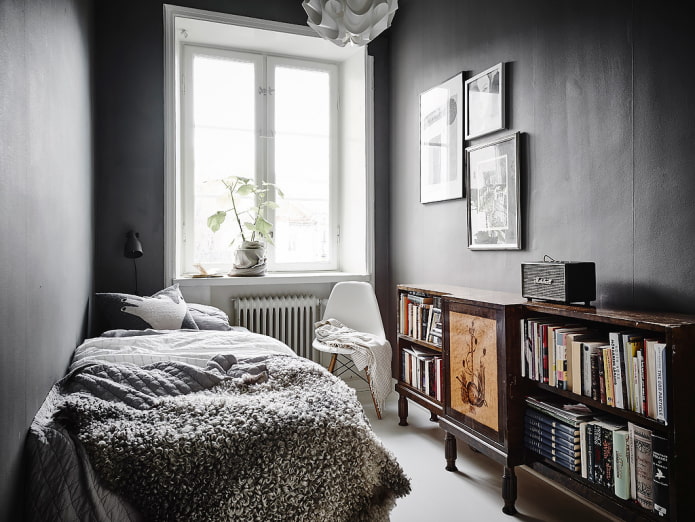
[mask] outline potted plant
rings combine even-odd
[[[263,182],[260,186],[252,179],[239,176],[233,176],[218,181],[223,183],[231,199],[231,208],[219,211],[208,217],[207,225],[213,232],[217,232],[229,213],[234,217],[239,230],[240,246],[236,249],[233,268],[229,275],[263,275],[266,270],[265,243],[273,244],[272,233],[273,225],[265,217],[265,210],[271,208],[277,208],[277,204],[267,198],[270,188],[274,188],[276,193],[282,198],[283,194],[273,183]],[[253,204],[248,208],[243,205],[243,199],[253,198]]]

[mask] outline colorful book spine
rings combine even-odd
[[[630,476],[628,447],[629,445],[629,437],[627,429],[620,429],[613,432],[613,458],[614,480],[614,492],[617,497],[627,500],[630,498]]]
[[[534,419],[543,424],[559,431],[563,431],[573,436],[578,436],[578,427],[558,419],[535,409],[531,408],[526,408],[526,417],[530,419]]]
[[[635,472],[636,499],[642,507],[651,511],[653,508],[653,473],[652,450],[652,433],[649,429],[630,423],[629,428],[631,436],[632,448],[634,452]]]
[[[599,485],[606,486],[605,468],[603,454],[603,433],[601,425],[599,422],[594,422],[592,443],[593,463],[593,482]]]
[[[665,437],[652,433],[652,453],[653,475],[653,504],[654,510],[660,517],[669,517],[669,446],[668,441]]]
[[[555,455],[548,451],[544,449],[536,447],[530,447],[526,445],[528,449],[546,458],[571,471],[575,472],[579,472],[581,463],[579,458],[566,458],[563,456]]]
[[[565,432],[557,431],[552,428],[545,429],[541,424],[541,426],[534,424],[533,420],[527,420],[525,423],[525,434],[540,440],[552,446],[562,447],[570,451],[576,451],[580,449],[580,443],[579,438]]]
[[[620,345],[620,334],[617,332],[611,332],[609,335],[609,342],[611,350],[613,366],[614,388],[614,400],[616,408],[624,408],[624,364],[622,361]]]
[[[656,386],[656,419],[666,424],[668,419],[667,412],[668,412],[666,391],[667,387],[666,360],[667,352],[665,343],[657,342],[654,346],[655,350]]]
[[[586,448],[585,446],[586,455],[587,479],[592,482],[595,482],[594,453],[593,448],[594,435],[594,431],[595,425],[593,422],[588,422],[586,428]]]
[[[606,346],[602,348],[602,357],[604,373],[606,404],[609,406],[614,406],[614,398],[613,383],[612,350],[610,346]]]
[[[537,438],[527,433],[523,438],[527,448],[532,449],[543,450],[559,458],[564,458],[572,462],[581,458],[580,452],[573,450],[569,450],[566,448],[548,443],[545,440]]]

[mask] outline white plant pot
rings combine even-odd
[[[266,268],[265,245],[257,241],[244,241],[239,248],[235,251],[235,255],[233,268],[229,275],[232,276],[255,276],[265,274]]]

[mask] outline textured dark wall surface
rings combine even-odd
[[[520,263],[541,260],[546,253],[556,259],[596,261],[598,305],[695,313],[695,247],[690,239],[695,231],[695,180],[691,172],[695,156],[695,103],[690,91],[695,72],[688,65],[695,37],[685,18],[645,2],[579,2],[546,0],[479,2],[467,0],[443,0],[435,4],[421,0],[402,0],[390,34],[391,94],[391,226],[390,243],[392,286],[399,283],[447,283],[520,293]],[[467,78],[501,61],[508,65],[507,130],[464,144],[477,145],[515,131],[522,132],[522,251],[472,251],[467,248],[466,200],[419,204],[419,93],[462,71]]]
[[[30,423],[52,384],[65,372],[73,350],[85,334],[88,302],[92,283],[92,202],[91,23],[91,4],[85,0],[1,0],[0,5],[0,236],[3,242],[0,251],[0,431],[0,520],[21,520],[23,488],[21,469],[23,443]]]

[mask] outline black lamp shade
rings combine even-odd
[[[125,244],[124,251],[124,256],[127,258],[135,259],[143,256],[142,246],[139,240],[139,234],[131,230],[127,234],[127,240]]]

